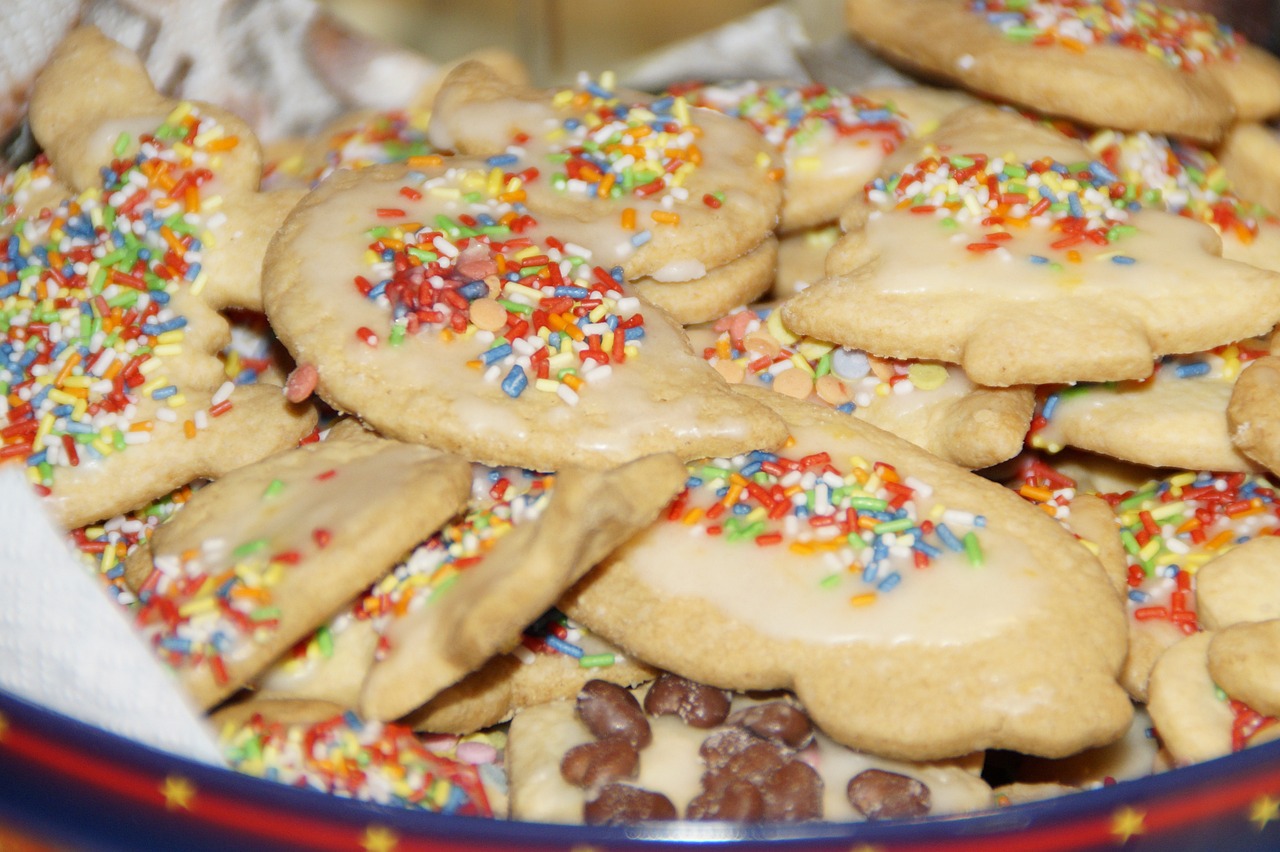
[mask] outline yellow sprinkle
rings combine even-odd
[[[554,393],[558,391],[560,382],[549,378],[547,379],[536,379],[534,384],[537,390],[547,392]]]
[[[495,167],[489,172],[486,189],[489,196],[497,196],[503,189],[503,173],[500,168]]]
[[[800,353],[796,353],[791,356],[790,361],[795,367],[802,370],[811,376],[814,376],[814,370],[808,361]]]
[[[771,167],[771,161],[769,156],[764,152],[759,152],[756,157],[756,166],[763,169],[767,169]]]
[[[208,280],[208,274],[202,269],[190,286],[190,292],[194,295],[199,295],[200,293],[206,285]]]
[[[922,390],[933,390],[942,386],[947,380],[949,374],[946,368],[939,364],[918,362],[910,365],[908,369],[908,378],[914,386]]]
[[[184,405],[186,401],[184,394],[178,393],[167,398],[166,403],[172,408],[178,408]]]
[[[155,346],[153,350],[154,354],[164,357],[179,355],[183,350],[182,344],[174,343],[166,343]]]
[[[861,607],[869,605],[875,602],[877,597],[875,592],[867,592],[855,595],[850,598],[850,604],[856,607]]]
[[[797,171],[804,171],[809,172],[818,171],[821,167],[821,158],[814,156],[797,157],[794,161],[794,165]]]
[[[877,396],[884,397],[890,395],[890,387],[887,382],[882,382],[876,386],[874,391]]]
[[[74,404],[78,398],[58,389],[54,388],[48,392],[48,398],[61,404]]]
[[[193,599],[180,606],[178,610],[180,616],[187,617],[216,609],[217,605],[217,599],[212,596],[201,596]]]
[[[175,329],[161,333],[156,338],[157,343],[162,345],[166,344],[178,343],[185,339],[185,332],[181,329]]]

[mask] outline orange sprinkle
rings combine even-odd
[[[1230,529],[1225,529],[1206,542],[1203,547],[1207,550],[1216,550],[1230,543],[1235,538],[1235,532]]]
[[[784,178],[785,174],[785,170],[781,168],[770,168],[766,174],[768,179],[773,182],[781,182]]]
[[[682,523],[688,526],[693,526],[700,520],[703,514],[703,509],[696,507],[688,510],[682,519]]]
[[[196,423],[190,419],[185,421],[183,426],[184,434],[188,439],[192,439],[196,437],[197,433]]]
[[[208,151],[220,152],[233,150],[239,143],[239,138],[235,135],[228,135],[210,141],[205,147]]]
[[[73,350],[60,370],[54,380],[54,385],[60,388],[63,383],[70,375],[75,366],[79,364],[81,359],[79,352]]]
[[[153,430],[154,426],[154,422],[150,420],[136,422],[130,425],[129,430],[131,432],[149,432]]]
[[[410,167],[415,168],[423,168],[436,167],[443,164],[443,158],[438,155],[420,155],[407,158],[407,162]]]
[[[876,598],[876,593],[872,592],[866,592],[855,595],[850,598],[850,604],[856,607],[866,606],[875,602]]]
[[[621,227],[626,230],[634,230],[636,227],[636,212],[634,208],[626,208],[622,211],[621,218]]]
[[[1046,502],[1052,499],[1053,493],[1051,489],[1025,484],[1018,491],[1019,495],[1027,499],[1042,503]]]
[[[1061,45],[1074,52],[1082,54],[1086,52],[1088,48],[1084,43],[1072,38],[1060,36],[1058,41]]]
[[[498,199],[503,202],[510,203],[523,202],[527,196],[525,189],[518,189],[505,192],[499,194]]]
[[[169,246],[180,256],[185,253],[186,247],[178,236],[166,225],[162,225],[160,229],[160,234]]]
[[[607,198],[615,183],[615,175],[612,171],[604,176],[599,184],[597,190],[597,196],[600,198]]]
[[[672,211],[662,210],[655,210],[651,212],[651,218],[656,222],[660,224],[678,225],[680,222],[680,215]]]
[[[696,166],[701,165],[703,161],[703,159],[700,148],[696,145],[691,144],[686,150],[685,155],[685,159],[690,163]]]
[[[571,374],[565,374],[562,378],[563,383],[576,392],[580,390],[584,383],[582,379],[575,375]]]
[[[184,195],[184,203],[187,210],[192,213],[199,213],[201,208],[199,191],[197,187],[188,185],[185,190]]]

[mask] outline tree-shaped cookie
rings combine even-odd
[[[314,412],[289,406],[277,389],[265,385],[235,389],[215,355],[231,339],[227,323],[213,308],[256,302],[265,242],[294,198],[257,197],[257,144],[239,121],[210,108],[158,97],[134,56],[91,29],[78,30],[60,47],[38,82],[31,103],[31,123],[48,156],[7,179],[2,233],[7,237],[0,265],[0,310],[6,335],[1,362],[4,461],[25,462],[29,477],[59,520],[74,527],[132,509],[198,477],[215,476],[297,442],[314,425]]]
[[[1193,352],[1268,332],[1280,314],[1280,275],[1221,258],[1221,238],[1207,225],[1126,199],[1124,185],[1082,145],[1011,113],[990,107],[971,107],[948,116],[930,141],[905,144],[841,221],[849,232],[829,253],[826,280],[789,299],[783,314],[793,330],[889,357],[935,359],[959,363],[976,383],[994,385],[1135,379],[1149,375],[1153,360],[1163,354]],[[1213,310],[1188,311],[1187,303],[1212,303]]]

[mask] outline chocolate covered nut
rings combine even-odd
[[[878,769],[867,769],[850,780],[847,790],[848,797],[851,805],[870,820],[918,817],[930,813],[931,797],[929,788],[919,780],[900,774]]]
[[[662,794],[622,784],[607,784],[600,792],[599,796],[585,803],[583,813],[585,822],[592,825],[621,824],[649,820],[671,820],[677,817],[676,809],[670,800]]]
[[[639,755],[633,744],[621,737],[611,737],[581,744],[567,751],[561,762],[561,775],[569,783],[579,787],[587,788],[603,783],[637,776]]]
[[[576,712],[579,718],[592,734],[598,738],[619,737],[628,740],[635,748],[644,748],[651,740],[651,731],[640,704],[632,694],[623,687],[601,680],[592,680],[584,686],[577,696]]]
[[[823,813],[823,781],[814,768],[799,760],[793,760],[766,776],[758,785],[764,801],[764,819],[775,821],[799,821],[822,818]]]
[[[741,779],[734,779],[717,792],[705,791],[691,800],[687,809],[687,818],[698,820],[717,820],[745,822],[762,820],[765,812],[765,800],[759,789],[749,782]]]
[[[795,749],[803,748],[811,742],[813,737],[813,728],[808,716],[801,710],[785,702],[777,701],[746,708],[728,717],[728,724],[741,726],[759,738]]]
[[[728,695],[722,690],[686,679],[670,673],[663,673],[652,685],[645,697],[644,709],[650,716],[675,715],[691,727],[700,728],[711,728],[723,723],[729,712],[730,704]]]

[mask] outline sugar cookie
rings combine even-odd
[[[631,541],[561,600],[566,612],[645,661],[729,689],[793,688],[817,724],[835,739],[874,753],[916,759],[953,756],[991,745],[1059,756],[1114,739],[1130,721],[1130,704],[1114,680],[1126,648],[1123,610],[1096,560],[1058,524],[1011,493],[854,418],[776,394],[742,388],[786,415],[795,443],[785,450],[691,463],[688,491],[674,502],[665,520]],[[1040,674],[1046,665],[1063,674],[1049,683]],[[1021,696],[1016,702],[1002,698],[1004,688]]]
[[[1238,623],[1216,632],[1208,648],[1208,665],[1211,677],[1227,694],[1261,714],[1272,717],[1280,716],[1280,618],[1263,621]]]
[[[685,325],[711,321],[723,316],[735,307],[754,301],[764,295],[773,284],[778,259],[779,241],[771,237],[738,259],[710,270],[702,278],[681,282],[660,282],[650,278],[640,278],[630,283],[632,291],[648,302],[664,310],[678,322]]]
[[[1280,359],[1273,348],[1272,355],[1257,360],[1252,367],[1236,381],[1227,409],[1228,425],[1232,442],[1243,454],[1272,471],[1280,471],[1280,409],[1276,404],[1280,388]]]
[[[1091,166],[1088,149],[1011,113],[988,107],[972,107],[947,116],[930,143],[908,142],[890,159],[889,172],[841,217],[848,232],[828,256],[828,279],[788,300],[783,315],[795,331],[898,358],[936,359],[960,363],[975,382],[988,385],[1136,379],[1149,375],[1152,361],[1161,354],[1202,350],[1270,331],[1280,309],[1280,275],[1220,258],[1221,239],[1206,225],[1156,209],[1137,209],[1116,197],[1115,176]],[[1186,300],[1214,302],[1215,311],[1188,312],[1183,307]]]
[[[1224,140],[1219,152],[1222,165],[1228,177],[1243,193],[1248,200],[1258,202],[1273,211],[1280,210],[1280,139],[1274,129],[1266,125],[1250,123],[1242,123],[1235,126]]]

